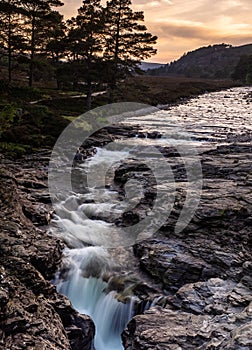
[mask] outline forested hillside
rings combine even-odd
[[[234,47],[227,44],[212,45],[214,46],[203,47],[187,53],[183,55],[180,59],[164,66],[153,70],[148,70],[147,74],[159,76],[176,75],[180,75],[188,77],[209,78],[211,79],[230,78],[234,72],[239,61],[242,56],[252,55],[252,44]]]

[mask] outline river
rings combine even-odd
[[[187,210],[180,216],[183,228],[190,220],[198,204],[202,183],[202,177],[200,165],[200,154],[237,137],[252,130],[252,121],[251,98],[252,88],[244,87],[205,94],[177,105],[165,106],[153,113],[131,118],[128,123],[142,126],[141,134],[129,140],[115,140],[116,147],[97,148],[97,153],[73,170],[78,172],[78,179],[86,178],[88,171],[92,168],[93,179],[89,180],[89,186],[80,192],[74,191],[65,199],[57,203],[57,214],[53,221],[52,231],[64,239],[69,248],[65,248],[62,270],[58,272],[54,282],[59,292],[65,294],[79,312],[90,315],[96,326],[94,345],[95,350],[123,350],[120,334],[135,313],[141,300],[134,293],[134,276],[137,266],[131,246],[137,241],[150,238],[163,224],[172,209],[175,199],[173,193],[179,181],[183,187],[186,179],[178,181],[173,171],[175,161],[171,156],[170,161],[164,160],[162,150],[171,148],[179,151],[187,172],[187,192],[194,193],[187,195]],[[156,182],[157,194],[155,199],[157,203],[145,211],[145,216],[151,218],[151,223],[144,217],[139,218],[144,222],[143,226],[132,225],[135,229],[127,230],[115,224],[116,220],[136,206],[149,184],[143,184],[144,180],[135,177],[127,183],[127,191],[123,196],[113,184],[115,169],[125,162],[129,163],[136,160],[146,164],[152,171]],[[163,137],[148,138],[147,134],[157,130]],[[166,214],[159,219],[157,224],[152,224],[153,220],[162,212]],[[145,304],[143,311],[151,306],[150,302]],[[136,236],[132,236],[133,231],[137,232]]]

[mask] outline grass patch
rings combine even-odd
[[[34,148],[52,147],[63,130],[70,122],[54,114],[45,106],[41,105],[28,105],[22,107],[22,114],[18,119],[14,118],[13,122],[9,126],[2,131],[0,140],[2,143],[1,151],[5,153],[13,153],[16,151],[18,156],[19,155]],[[28,144],[31,148],[26,148]]]
[[[10,84],[3,80],[0,80],[0,100],[3,102],[9,101],[18,103],[23,102],[28,102],[41,99],[44,96],[42,91],[41,90],[37,88],[33,88],[26,86],[22,86]]]
[[[21,101],[25,101],[30,102],[28,101],[38,100],[42,98],[43,96],[42,92],[38,89],[36,88],[16,86],[10,86],[9,89],[9,95],[15,100]]]
[[[0,142],[0,152],[5,154],[7,157],[12,158],[21,157],[28,153],[31,153],[33,149],[32,148],[30,145],[21,144],[9,142]]]
[[[63,114],[62,118],[63,118],[71,122],[72,122],[77,118],[79,117],[75,116],[64,116]]]
[[[195,96],[207,92],[215,91],[240,85],[231,80],[218,80],[202,79],[179,77],[162,77],[140,76],[127,78],[122,84],[120,84],[114,94],[114,101],[117,102],[124,101],[145,103],[150,105],[167,104],[176,102],[184,98]]]
[[[78,98],[64,97],[62,98],[55,98],[50,100],[44,101],[42,101],[43,105],[47,106],[52,112],[58,115],[73,116],[73,114],[77,116],[83,114],[86,110],[86,99],[82,97]]]

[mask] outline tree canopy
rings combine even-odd
[[[107,83],[112,89],[121,78],[139,71],[139,62],[156,53],[155,45],[157,37],[148,32],[144,22],[144,12],[134,12],[131,7],[131,0],[110,0],[103,6],[100,0],[84,0],[76,16],[65,22],[63,17],[56,9],[64,4],[59,0],[0,0],[0,15],[1,19],[0,30],[0,47],[2,54],[8,57],[9,80],[10,82],[14,57],[17,62],[22,58],[22,62],[28,66],[29,86],[33,85],[34,79],[39,79],[43,76],[42,67],[53,67],[47,71],[53,73],[60,87],[63,81],[69,79],[74,85],[85,84],[87,97],[87,108],[91,108],[91,99],[93,87],[102,83]],[[37,74],[40,69],[42,74]]]
[[[134,72],[137,68],[140,61],[150,57],[156,53],[156,49],[152,47],[156,43],[157,37],[148,33],[145,25],[143,24],[144,20],[144,16],[143,12],[134,12],[131,8],[131,0],[109,0],[105,9],[105,27],[106,39],[104,55],[106,60],[111,61],[112,75],[112,86],[120,76]]]
[[[252,84],[252,55],[245,55],[241,56],[239,61],[232,75],[232,78],[235,80],[239,80],[247,84]]]

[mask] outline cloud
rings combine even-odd
[[[60,8],[60,12],[62,12],[66,18],[73,17],[71,16],[76,16],[77,12],[77,9],[81,7],[82,3],[82,0],[63,0],[64,4],[65,5]]]
[[[153,35],[157,35],[159,39],[157,44],[158,54],[152,57],[150,61],[167,62],[180,57],[183,53],[206,45],[225,42],[235,45],[239,45],[252,42],[252,4],[251,0],[156,0],[132,0],[132,5],[135,10],[140,11],[144,11],[145,17],[145,22],[148,29]],[[83,0],[65,0],[65,5],[62,9],[68,17],[76,14],[77,9],[81,6]]]
[[[228,28],[223,28],[223,29],[218,26],[209,27],[199,23],[191,23],[188,21],[181,21],[176,22],[164,23],[161,22],[157,28],[156,23],[152,23],[151,27],[160,38],[167,38],[174,37],[178,39],[181,38],[199,39],[212,41],[215,40],[220,40],[225,37],[233,37],[238,38],[249,37],[250,33],[252,32],[252,28],[247,24],[240,23],[230,25]],[[252,40],[252,37],[249,39]]]
[[[240,45],[252,42],[252,5],[251,0],[221,0],[217,1],[209,0],[194,0],[188,1],[180,0],[174,1],[173,4],[153,9],[151,15],[147,9],[145,12],[146,23],[148,28],[151,32],[159,37],[158,44],[158,55],[153,57],[151,61],[169,62],[172,58],[178,58],[185,52],[193,50],[201,46],[207,46],[211,44],[226,42],[235,45]]]

